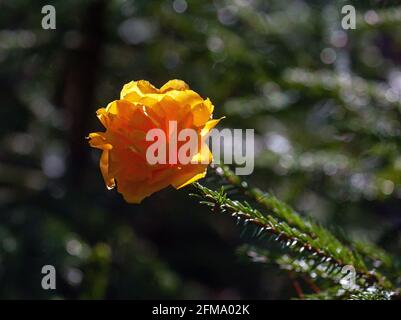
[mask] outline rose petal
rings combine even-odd
[[[171,90],[176,90],[180,91],[189,89],[189,87],[184,81],[176,79],[174,79],[169,81],[160,88],[160,92],[164,93]]]

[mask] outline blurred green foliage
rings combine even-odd
[[[248,240],[228,217],[211,214],[188,195],[188,188],[178,191],[167,189],[151,196],[140,205],[127,205],[116,191],[106,191],[98,166],[99,152],[88,148],[85,135],[102,129],[95,116],[95,110],[118,97],[122,85],[131,80],[146,79],[158,86],[173,78],[182,79],[203,96],[210,97],[215,105],[216,117],[227,116],[220,126],[256,129],[256,172],[247,179],[297,208],[299,212],[313,214],[316,220],[331,228],[340,228],[351,238],[370,241],[398,255],[401,247],[401,154],[400,150],[401,120],[401,10],[396,1],[348,1],[176,0],[52,1],[2,0],[0,4],[0,222],[0,298],[112,298],[287,298],[296,295],[287,272],[257,264],[244,263],[236,254],[236,247]],[[55,265],[57,272],[57,290],[48,292],[41,288],[41,267],[47,264]],[[341,29],[341,6],[354,3],[358,17],[356,30]],[[41,9],[44,4],[54,4],[57,14],[57,30],[43,30]]]

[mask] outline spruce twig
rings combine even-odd
[[[265,209],[269,211],[273,211],[276,216],[285,221],[291,226],[295,227],[304,232],[309,234],[313,238],[319,237],[327,240],[331,243],[337,243],[340,241],[354,252],[355,255],[360,256],[370,262],[374,265],[381,266],[392,273],[395,268],[394,263],[394,258],[384,250],[371,243],[352,240],[344,234],[338,235],[333,235],[330,231],[319,225],[311,219],[307,220],[289,206],[270,194],[262,191],[260,189],[251,187],[237,176],[226,166],[218,166],[215,171],[219,175],[226,179],[229,184],[236,187],[242,193],[260,205]]]
[[[198,183],[193,183],[202,199],[205,200],[201,202],[211,207],[214,211],[219,210],[220,212],[227,213],[246,224],[250,224],[256,226],[259,230],[260,235],[266,234],[275,235],[275,240],[283,244],[295,252],[304,252],[321,261],[329,263],[332,269],[340,269],[347,265],[352,265],[355,269],[357,277],[363,279],[363,283],[367,286],[375,284],[384,288],[392,288],[391,284],[385,277],[374,271],[368,271],[365,265],[358,255],[354,255],[349,249],[341,244],[338,240],[333,244],[321,239],[319,235],[315,238],[308,234],[296,228],[289,225],[284,221],[280,221],[271,215],[262,213],[258,210],[251,207],[248,203],[230,199],[225,193],[223,188],[219,191],[215,191],[203,186]]]

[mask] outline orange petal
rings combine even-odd
[[[213,161],[213,157],[211,152],[207,144],[205,143],[203,143],[200,151],[192,157],[191,162],[193,164],[202,164],[206,165],[211,163]]]
[[[149,82],[144,80],[140,80],[138,81],[132,81],[124,85],[120,94],[120,98],[134,102],[145,94],[152,93],[157,93],[160,91]]]
[[[202,97],[198,94],[195,92],[191,90],[186,90],[180,91],[176,90],[172,90],[167,92],[164,94],[172,98],[177,101],[180,105],[184,106],[188,105],[192,107],[204,101]]]
[[[179,189],[204,177],[205,177],[207,170],[207,166],[203,165],[191,165],[190,169],[184,168],[186,169],[182,169],[182,172],[177,172],[176,176],[174,180],[171,184],[174,188]]]
[[[107,108],[101,108],[96,111],[96,113],[98,118],[105,128],[108,128],[110,125],[111,120],[109,115],[106,109]]]
[[[207,121],[201,131],[201,136],[204,137],[218,124],[221,120],[225,118],[226,117],[221,117],[223,118],[209,120],[208,123]]]
[[[143,199],[151,194],[142,187],[142,183],[136,182],[132,182],[128,180],[118,180],[117,186],[118,190],[118,192],[122,194],[123,196],[125,201],[129,203],[139,204]]]
[[[210,114],[212,114],[214,110],[214,106],[211,102],[209,98],[207,98],[204,102],[205,105],[208,109]]]
[[[106,141],[105,133],[101,132],[96,132],[94,133],[90,133],[88,137],[90,146],[94,148],[102,149],[106,148],[104,147],[107,142]]]
[[[115,187],[115,182],[114,177],[110,176],[109,173],[109,163],[110,149],[104,149],[100,159],[100,167],[103,178],[108,189],[111,189]]]
[[[123,196],[126,201],[130,203],[140,203],[143,199],[160,190],[166,188],[169,184],[169,180],[165,179],[152,184],[151,185],[149,180],[145,180],[138,182],[123,179],[119,179],[117,184],[118,190]]]
[[[210,119],[211,115],[211,114],[208,107],[202,102],[202,103],[197,104],[191,108],[191,110],[193,114],[193,121],[194,125],[198,127],[202,126]]]
[[[184,81],[176,79],[174,79],[169,81],[160,88],[160,92],[164,93],[171,90],[176,90],[180,91],[189,89],[189,87]]]

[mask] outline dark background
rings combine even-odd
[[[254,174],[246,179],[259,187],[269,190],[301,212],[309,214],[330,228],[343,230],[351,237],[373,241],[395,254],[400,252],[401,198],[400,106],[401,94],[401,8],[399,1],[280,1],[238,0],[228,1],[180,0],[52,1],[0,0],[0,299],[51,298],[131,298],[249,298],[272,299],[293,297],[295,293],[287,273],[274,267],[251,263],[238,254],[236,248],[249,240],[229,217],[211,213],[194,198],[188,196],[190,188],[180,190],[166,189],[153,195],[138,205],[128,205],[116,191],[106,191],[98,166],[100,151],[90,149],[85,138],[89,132],[102,130],[94,111],[118,97],[124,83],[145,78],[159,87],[172,78],[182,79],[204,97],[210,97],[215,106],[215,117],[226,116],[219,127],[254,128],[256,135],[256,168]],[[57,290],[44,291],[41,287],[41,267],[46,264],[55,265],[57,272]],[[341,6],[354,3],[357,13],[357,29],[345,31],[341,28]],[[57,30],[43,30],[41,7],[46,4],[55,5],[57,15]]]

